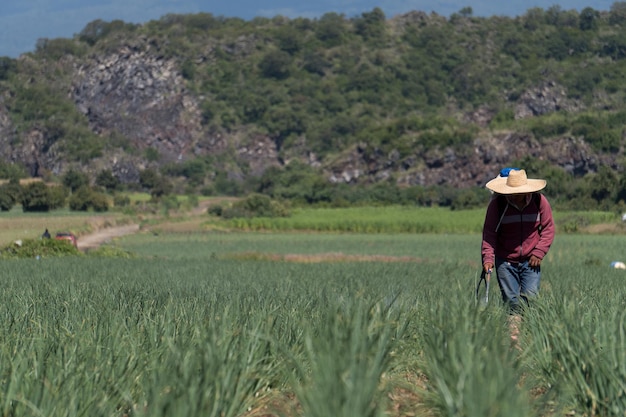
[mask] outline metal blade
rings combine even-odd
[[[480,305],[484,307],[488,304],[489,300],[489,295],[491,272],[488,273],[483,270],[479,281],[476,290],[476,298]]]

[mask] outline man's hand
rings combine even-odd
[[[483,264],[483,268],[486,273],[491,273],[492,270],[494,265],[490,262],[487,262]]]
[[[529,266],[532,268],[539,268],[541,264],[542,259],[534,255],[531,255],[529,259]]]

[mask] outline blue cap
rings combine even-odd
[[[502,169],[501,169],[499,174],[501,178],[502,177],[508,177],[510,171],[513,170],[521,170],[518,168],[511,167],[507,167]]]

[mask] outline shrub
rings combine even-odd
[[[69,201],[69,206],[70,210],[79,211],[88,211],[90,208],[97,212],[101,212],[108,211],[109,205],[108,198],[102,193],[97,192],[87,187],[82,187],[72,195]]]
[[[543,138],[552,137],[564,134],[570,127],[569,123],[566,120],[557,118],[545,118],[536,120],[531,128],[531,132],[538,138]]]
[[[88,187],[81,187],[70,197],[69,202],[69,206],[70,210],[79,211],[87,211],[89,208],[89,203],[91,191]]]
[[[265,77],[269,78],[284,79],[289,75],[289,69],[291,62],[291,58],[289,54],[283,51],[271,51],[264,56],[259,64],[259,68],[261,72]]]
[[[12,243],[2,248],[0,252],[0,258],[6,259],[9,258],[39,258],[64,256],[81,255],[81,252],[74,246],[66,241],[51,239],[25,239],[20,244],[16,243]]]
[[[170,180],[166,178],[161,176],[158,181],[155,185],[150,192],[152,198],[157,200],[161,198],[170,194],[173,190],[173,185]]]
[[[289,212],[286,207],[277,202],[270,199],[270,197],[260,194],[253,193],[245,199],[234,203],[230,208],[222,210],[222,217],[229,219],[241,217],[245,218],[258,217],[289,217]]]
[[[114,206],[119,207],[125,207],[130,205],[130,197],[126,195],[122,194],[115,194],[113,198],[113,202]]]
[[[82,187],[89,185],[89,179],[87,175],[75,169],[71,168],[62,176],[62,184],[73,192],[77,190]]]
[[[5,211],[9,211],[15,206],[16,200],[12,199],[10,195],[0,190],[0,210]]]
[[[9,75],[15,71],[17,66],[16,63],[17,61],[5,56],[0,57],[0,80],[4,80],[8,79]]]
[[[190,209],[195,208],[199,206],[199,199],[197,195],[193,194],[187,194],[186,198],[184,201],[184,206],[186,209]]]
[[[55,208],[52,202],[52,196],[49,188],[42,182],[33,182],[24,187],[21,197],[21,203],[24,212],[46,212],[53,208]]]
[[[109,207],[109,202],[107,196],[102,193],[97,192],[93,192],[91,198],[91,206],[95,212],[103,212],[108,211]]]
[[[180,202],[176,196],[174,195],[169,195],[160,200],[162,207],[165,211],[176,210],[180,208]]]
[[[0,186],[0,210],[6,211],[10,211],[21,198],[21,194],[22,190],[19,184],[10,182],[10,183]]]
[[[95,180],[95,184],[102,187],[108,191],[113,191],[119,188],[121,184],[120,180],[114,175],[110,169],[106,169],[99,172]]]
[[[488,197],[486,197],[488,193],[487,191],[481,188],[475,188],[462,191],[454,198],[450,207],[451,210],[457,210],[470,209],[480,207],[486,207]]]
[[[57,209],[65,206],[67,198],[67,189],[64,187],[56,185],[48,187],[49,191],[50,201],[50,209]]]
[[[209,215],[218,216],[216,217],[221,217],[223,213],[223,209],[222,205],[218,204],[216,204],[210,206],[207,211]]]

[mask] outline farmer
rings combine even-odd
[[[512,316],[519,316],[524,304],[527,304],[530,298],[538,294],[540,284],[541,264],[553,241],[555,233],[551,207],[546,197],[539,193],[546,185],[546,181],[541,179],[528,179],[525,170],[513,170],[508,171],[508,176],[496,178],[487,183],[486,187],[495,193],[489,203],[483,228],[483,238],[481,251],[483,268],[488,274],[495,268],[503,301],[508,305]]]

